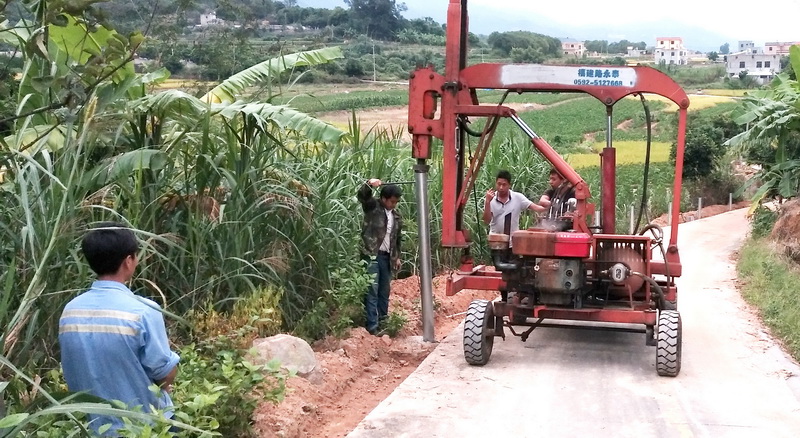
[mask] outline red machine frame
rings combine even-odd
[[[663,96],[679,106],[677,146],[670,237],[664,260],[653,260],[647,255],[645,276],[662,275],[663,298],[674,303],[678,300],[673,278],[681,275],[681,265],[677,242],[677,234],[682,178],[686,120],[689,100],[683,89],[666,75],[650,67],[638,66],[563,66],[485,63],[466,66],[468,33],[467,0],[450,0],[447,15],[447,38],[444,76],[429,68],[421,68],[410,74],[408,130],[412,135],[413,156],[422,164],[431,157],[432,138],[437,138],[443,141],[442,247],[464,248],[460,270],[448,280],[448,296],[464,289],[500,290],[504,285],[501,273],[474,265],[468,249],[472,241],[463,221],[464,208],[498,121],[500,117],[510,118],[528,134],[534,147],[575,187],[577,204],[573,220],[574,230],[592,235],[594,255],[599,241],[622,241],[646,237],[615,234],[615,150],[611,143],[611,118],[613,105],[626,96],[650,93]],[[590,196],[588,185],[547,142],[526,126],[511,108],[501,105],[479,104],[477,89],[494,89],[515,92],[581,92],[595,97],[606,106],[608,119],[607,147],[601,153],[601,183],[600,212],[602,233],[592,234],[587,223],[587,216],[594,213],[594,205],[588,203]],[[656,324],[657,310],[646,303],[651,302],[650,285],[645,283],[646,298],[625,309],[569,309],[538,305],[533,308],[533,317],[575,320],[643,324],[650,327]],[[487,118],[473,159],[467,164],[465,157],[465,129],[460,125],[464,117]]]

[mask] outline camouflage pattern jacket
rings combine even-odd
[[[376,256],[385,237],[386,233],[387,220],[385,210],[377,198],[373,197],[372,187],[366,183],[357,191],[357,197],[362,206],[364,213],[361,235],[363,244],[361,248],[362,254],[366,256]],[[400,257],[400,250],[402,223],[402,218],[395,208],[391,212],[394,218],[394,226],[390,238],[391,249],[390,250],[391,262],[390,266],[394,267],[396,262]]]

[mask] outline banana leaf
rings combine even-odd
[[[271,122],[281,128],[299,132],[311,140],[332,143],[337,143],[345,137],[347,133],[325,122],[286,106],[263,103],[256,103],[237,102],[227,105],[215,105],[214,108],[219,110],[219,114],[229,120],[233,119],[242,114],[254,117],[262,129],[266,129],[266,125]]]
[[[283,72],[297,67],[324,64],[336,59],[343,58],[341,49],[337,47],[330,47],[321,49],[295,53],[271,59],[255,65],[235,74],[212,89],[199,100],[210,103],[233,103],[239,94],[248,87],[276,78]]]

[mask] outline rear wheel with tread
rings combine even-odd
[[[492,352],[495,330],[495,321],[492,303],[486,300],[473,300],[470,305],[465,319],[463,336],[464,354],[467,363],[474,365],[484,365],[488,362]]]
[[[659,313],[656,356],[656,370],[659,376],[666,376],[673,377],[677,376],[680,370],[681,366],[682,332],[680,315],[677,310],[663,310]]]

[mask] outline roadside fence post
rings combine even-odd
[[[635,225],[634,223],[635,219],[634,204],[631,204],[630,213],[630,234],[632,234],[636,231],[634,229]]]

